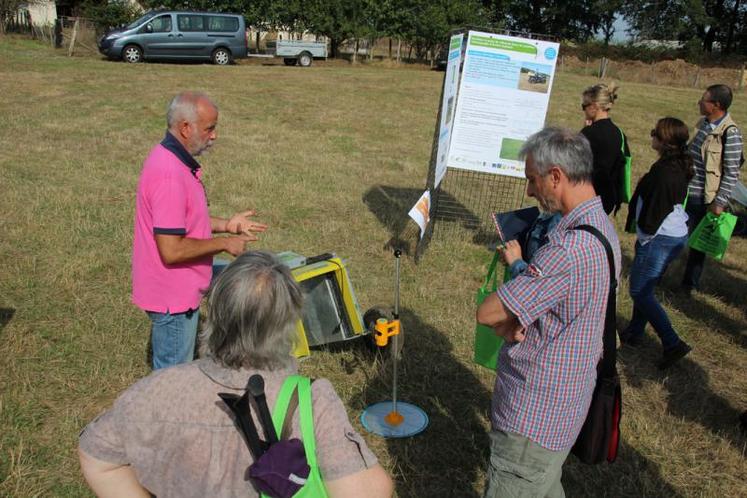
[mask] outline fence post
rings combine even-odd
[[[701,71],[701,67],[699,64],[697,67],[697,70],[694,78],[693,85],[694,88],[697,88],[699,81]]]
[[[743,90],[747,84],[747,71],[746,73],[747,64],[743,63],[741,71],[741,75],[739,79],[739,83],[738,88],[741,90]]]
[[[589,62],[589,58],[587,55],[584,68],[584,74],[589,74],[588,70]]]
[[[654,84],[656,84],[655,67],[655,63],[651,63],[651,82]]]
[[[69,57],[73,55],[75,42],[76,41],[77,33],[79,25],[79,18],[76,17],[73,28],[73,32],[71,38],[69,47],[68,51],[68,55]]]

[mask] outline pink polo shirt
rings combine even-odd
[[[169,265],[162,262],[154,237],[154,233],[181,235],[195,239],[211,239],[211,225],[205,192],[199,178],[200,170],[196,168],[195,173],[171,151],[160,144],[153,148],[144,163],[137,188],[132,261],[132,302],[143,310],[164,313],[178,313],[197,308],[210,282],[212,271],[212,257],[208,256],[191,262]]]

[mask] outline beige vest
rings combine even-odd
[[[714,200],[718,192],[720,186],[723,169],[722,159],[723,155],[723,147],[722,138],[725,130],[730,126],[735,126],[736,124],[731,118],[731,116],[727,114],[715,129],[709,132],[705,138],[701,148],[701,156],[703,160],[705,168],[705,177],[704,200],[707,205]],[[699,130],[702,126],[705,118],[701,118],[697,126]]]

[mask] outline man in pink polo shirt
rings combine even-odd
[[[201,167],[194,157],[208,149],[216,138],[218,109],[205,94],[185,92],[173,97],[167,112],[168,131],[163,141],[152,149],[143,166],[137,189],[132,266],[132,301],[147,313],[152,322],[153,370],[193,360],[200,301],[211,280],[213,255],[224,251],[236,256],[243,252],[247,242],[257,240],[254,233],[265,231],[266,225],[249,220],[254,211],[239,212],[229,219],[210,217],[204,187],[201,181]],[[228,237],[212,238],[212,233],[231,233]]]

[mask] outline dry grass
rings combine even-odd
[[[204,65],[143,64],[134,66],[81,57],[72,59],[17,37],[0,39],[0,195],[0,309],[0,496],[80,496],[86,493],[74,455],[78,431],[128,385],[146,374],[147,318],[129,303],[129,260],[135,184],[144,155],[163,136],[165,103],[179,89],[206,89],[222,108],[218,144],[204,162],[212,212],[224,213],[255,206],[271,226],[258,247],[312,254],[333,250],[347,258],[361,306],[392,305],[393,259],[382,248],[424,184],[442,73],[323,63],[307,69],[257,64],[221,68]],[[665,280],[661,294],[678,330],[696,348],[689,358],[663,376],[652,366],[660,350],[653,336],[640,351],[623,351],[620,367],[624,380],[623,454],[614,466],[587,467],[569,458],[563,480],[568,496],[746,496],[745,438],[737,429],[736,416],[747,407],[746,351],[747,301],[747,242],[737,238],[722,264],[708,263],[704,292],[689,300],[671,293],[683,268],[679,262]],[[489,256],[484,248],[471,243],[472,233],[456,230],[449,237],[436,237],[420,264],[403,261],[402,306],[408,345],[402,367],[401,396],[424,407],[432,421],[427,431],[414,439],[387,441],[365,436],[383,463],[396,477],[399,497],[480,495],[487,456],[487,414],[493,374],[470,363],[474,296]],[[658,117],[672,114],[694,123],[699,90],[624,84],[615,118],[632,140],[636,171],[641,174],[655,157],[648,147],[648,131]],[[354,347],[343,351],[317,351],[301,365],[304,374],[331,378],[355,420],[363,407],[389,395],[389,365]],[[579,94],[593,79],[563,73],[554,84],[548,121],[580,128]],[[747,97],[739,95],[732,112],[738,123],[747,123]],[[621,322],[630,315],[631,303],[622,291],[619,311]],[[632,255],[632,238],[623,237],[627,265]]]

